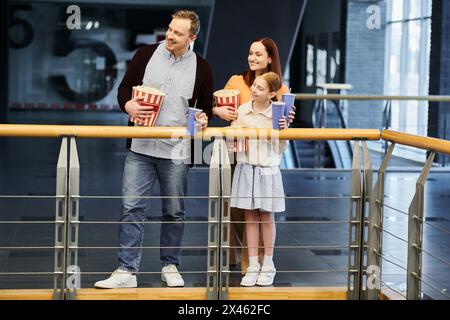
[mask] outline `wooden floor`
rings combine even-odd
[[[238,287],[230,287],[228,293],[228,300],[347,300],[347,294],[346,288],[342,287],[303,287],[299,288],[287,287],[252,287],[248,288]],[[143,288],[121,289],[101,289],[89,288],[77,290],[77,300],[206,300],[206,288],[187,288]],[[0,300],[53,300],[53,290],[49,289],[23,289],[21,290],[0,290]],[[403,298],[392,291],[383,291],[383,300],[396,300]]]
[[[206,300],[206,288],[144,288],[122,289],[89,289],[77,289],[77,300],[178,300]],[[229,289],[229,300],[248,300],[252,299],[263,300],[267,299],[276,300],[346,300],[346,288],[293,288],[273,287],[267,288],[255,287],[249,288],[233,287]],[[0,300],[49,300],[53,299],[53,290],[37,289],[29,290],[0,290]]]

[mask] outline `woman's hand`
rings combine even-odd
[[[230,106],[217,106],[213,108],[213,113],[222,119],[226,120],[227,121],[232,121],[236,119],[236,111],[234,107]]]

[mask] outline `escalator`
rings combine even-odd
[[[351,168],[353,155],[352,146],[351,141],[337,141],[333,140],[327,141],[312,141],[296,140],[290,142],[288,151],[283,155],[283,159],[290,159],[282,161],[285,163],[290,163],[294,164],[289,168],[328,168],[347,169]],[[345,118],[342,112],[341,107],[337,101],[333,101],[333,107],[326,110],[322,100],[315,101],[313,112],[312,123],[314,128],[347,128]]]

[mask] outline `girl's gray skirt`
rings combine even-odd
[[[281,212],[285,211],[285,205],[284,192],[281,173],[279,166],[267,167],[256,166],[242,163],[238,163],[235,169],[232,182],[231,201],[231,207],[235,207],[248,210],[258,209],[263,211],[272,212]]]

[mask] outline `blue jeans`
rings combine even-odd
[[[118,253],[119,267],[131,271],[138,271],[143,250],[135,247],[143,247],[144,225],[145,216],[144,214],[150,199],[141,199],[141,196],[150,196],[155,180],[159,180],[161,196],[185,197],[187,189],[187,183],[188,165],[182,163],[178,164],[169,159],[165,159],[139,154],[129,151],[125,161],[122,190],[123,198],[121,222],[128,222],[119,225],[119,248]],[[185,210],[183,198],[162,198],[162,222],[176,222],[174,223],[162,223],[160,238],[160,258],[161,264],[179,264],[181,252],[180,248],[184,232]]]

